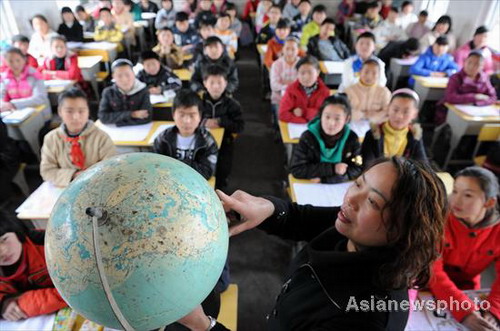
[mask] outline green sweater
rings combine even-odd
[[[320,27],[315,21],[311,21],[303,27],[301,38],[301,46],[306,49],[309,39],[312,37],[320,33]]]

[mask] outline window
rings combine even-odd
[[[2,0],[0,3],[0,41],[10,41],[13,35],[19,34],[19,29],[15,20],[15,17],[11,7],[10,0]]]
[[[422,8],[428,11],[429,15],[429,19],[432,23],[433,22],[437,21],[439,17],[446,14],[449,6],[450,2],[449,0],[425,0],[422,6]]]

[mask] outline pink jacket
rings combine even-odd
[[[479,74],[474,80],[468,77],[463,70],[451,76],[446,89],[443,102],[455,104],[473,104],[479,106],[484,106],[494,104],[497,99],[496,91],[492,85],[487,74],[483,72]],[[475,95],[478,94],[484,94],[489,96],[490,98],[486,100],[476,100]]]
[[[472,41],[469,41],[460,47],[455,51],[453,55],[456,63],[458,64],[460,68],[463,68],[465,60],[471,51],[472,51],[471,47]],[[493,74],[495,70],[494,67],[493,57],[493,53],[494,53],[490,47],[485,47],[480,50],[484,58],[484,71],[489,75]]]

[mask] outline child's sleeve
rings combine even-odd
[[[115,26],[115,29],[110,31],[110,33],[107,39],[107,41],[116,43],[120,43],[123,39],[123,33],[119,27],[120,26]]]
[[[476,102],[475,93],[460,93],[460,87],[461,83],[460,79],[458,75],[453,75],[449,80],[445,92],[444,101],[453,104],[463,104],[474,103]]]
[[[497,94],[495,89],[492,85],[490,80],[486,78],[485,87],[486,91],[482,92],[490,97],[486,100],[478,100],[474,103],[478,106],[485,106],[489,105],[494,104],[497,102]]]
[[[101,27],[97,26],[95,29],[94,34],[94,40],[96,41],[100,41],[105,39],[105,31],[99,28]]]
[[[228,78],[228,83],[226,88],[228,92],[233,93],[238,89],[239,84],[238,71],[236,66],[233,62],[230,66]]]
[[[307,120],[303,117],[298,117],[293,114],[293,110],[297,107],[296,98],[291,91],[290,86],[289,86],[281,100],[279,110],[279,120],[286,122],[295,123],[307,123]],[[303,110],[304,113],[307,110]]]
[[[368,165],[374,160],[378,157],[378,156],[375,150],[377,142],[374,138],[371,130],[366,133],[366,134],[362,144],[361,151],[362,159],[362,163],[365,168]]]
[[[44,142],[41,151],[40,173],[43,179],[50,182],[55,185],[64,187],[68,185],[71,181],[74,174],[77,170],[76,168],[61,168],[61,167],[58,161],[58,156],[55,150],[55,143],[51,136],[52,135],[45,135]]]
[[[203,153],[199,152],[196,156],[196,158],[191,165],[191,167],[201,174],[207,180],[215,174],[218,156],[218,149],[217,145],[213,137],[209,132],[208,136],[207,147]]]
[[[6,85],[7,85],[3,79],[0,79],[0,100],[7,102],[11,100],[10,99],[8,95]]]
[[[456,73],[459,68],[457,64],[451,55],[448,55],[448,60],[447,67],[445,71],[447,76],[450,77],[455,73]]]
[[[158,135],[154,141],[153,146],[153,152],[167,156],[173,157],[172,153],[170,152],[170,148],[168,148],[168,142],[165,141],[165,132],[163,132],[159,135]]]
[[[104,90],[99,105],[98,116],[103,124],[116,124],[122,122],[131,122],[131,117],[132,111],[113,111],[110,105],[111,104],[110,99],[111,98],[110,94],[111,94],[110,90]]]
[[[56,78],[66,80],[79,80],[79,79],[81,75],[81,71],[78,65],[77,55],[70,58],[70,67],[66,70],[60,70],[56,71]]]
[[[116,149],[114,144],[112,140],[106,133],[102,132],[101,133],[101,137],[99,145],[99,152],[98,150],[99,156],[99,160],[101,161],[105,159],[109,158],[115,155],[116,155]]]
[[[161,86],[162,90],[162,92],[168,90],[178,90],[182,88],[182,82],[178,76],[173,72],[166,72],[164,79]]]
[[[191,88],[194,92],[198,92],[202,90],[203,90],[203,84],[202,75],[201,70],[202,72],[201,64],[197,63],[195,66],[193,74],[191,78]],[[228,78],[228,88],[229,86],[229,76]]]
[[[234,31],[233,32],[231,35],[230,44],[230,48],[234,55],[238,50],[238,37]]]
[[[270,86],[272,91],[281,93],[282,90],[286,89],[286,85],[282,83],[282,78],[280,74],[280,70],[279,63],[275,62],[271,65],[270,76]]]
[[[23,293],[17,300],[19,307],[28,317],[32,317],[45,314],[49,314],[61,309],[67,306],[67,304],[61,297],[55,288],[46,288],[42,289],[31,290]]]
[[[430,76],[432,72],[432,70],[426,69],[425,66],[426,62],[424,57],[420,56],[416,62],[410,67],[410,75],[426,76]]]
[[[415,144],[413,152],[411,157],[412,159],[424,162],[428,162],[428,159],[426,155],[425,150],[422,139],[415,141]]]
[[[244,127],[244,123],[242,115],[241,105],[235,100],[231,100],[229,107],[227,116],[219,118],[219,122],[220,126],[226,130],[231,133],[239,133],[243,131]]]
[[[495,264],[496,274],[496,278],[491,288],[490,295],[489,293],[488,300],[491,305],[490,312],[492,314],[497,318],[495,319],[499,320],[500,318],[500,259],[498,258],[497,257]]]
[[[267,49],[265,54],[264,56],[264,60],[263,62],[269,71],[273,63],[274,51],[273,47],[271,45],[271,41],[268,41],[267,45]]]
[[[310,179],[318,177],[331,177],[335,175],[334,164],[330,163],[315,161],[314,152],[307,142],[307,135],[309,135],[306,130],[302,135],[298,143],[293,150],[291,162],[291,172],[294,177],[300,179]]]
[[[347,170],[347,174],[350,180],[356,179],[360,175],[362,171],[361,152],[361,145],[358,138],[355,134],[351,133],[351,139],[348,140],[348,145],[345,147],[349,148],[348,153],[342,153],[347,156],[343,161],[348,165]],[[350,144],[349,140],[351,140]]]
[[[33,83],[33,87],[32,94],[30,97],[18,99],[12,99],[10,102],[18,109],[22,109],[28,107],[36,107],[36,106],[48,104],[48,96],[46,88],[43,80],[39,79],[35,79]]]

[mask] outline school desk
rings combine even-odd
[[[16,210],[17,217],[22,220],[32,220],[36,228],[46,228],[46,221],[48,220],[57,200],[64,190],[66,188],[58,187],[46,181],[41,184]]]
[[[420,108],[422,107],[425,101],[439,101],[444,95],[446,87],[448,83],[448,77],[428,77],[418,76],[414,75],[413,77],[415,80],[414,91],[419,95],[420,99]]]
[[[500,123],[500,106],[489,107],[497,110],[497,114],[491,114],[491,116],[473,116],[459,109],[464,105],[454,105],[446,103],[448,109],[446,121],[450,126],[452,132],[450,146],[443,168],[446,169],[450,162],[452,156],[461,139],[465,135],[477,135],[484,124],[496,124]],[[478,112],[484,107],[476,107]],[[466,108],[474,108],[469,106]],[[458,159],[456,162],[460,162]],[[466,160],[470,162],[472,160]]]
[[[186,69],[176,69],[172,71],[178,76],[181,81],[185,82],[190,81],[192,76],[192,72],[190,70]]]
[[[300,124],[290,123],[279,121],[279,127],[282,140],[286,151],[287,157],[287,164],[290,164],[293,150],[293,145],[298,144],[300,136],[303,131],[307,130],[307,124]]]
[[[397,85],[398,80],[403,77],[408,77],[410,76],[409,72],[410,68],[416,61],[419,57],[412,57],[405,59],[391,58],[390,66],[391,78],[391,90],[394,91]]]
[[[97,74],[100,70],[100,63],[103,57],[99,55],[93,56],[78,56],[78,65],[81,70],[84,80],[90,82],[96,96],[98,96]]]
[[[35,111],[28,117],[22,121],[15,123],[6,123],[8,134],[12,139],[19,140],[26,140],[37,157],[40,159],[40,146],[38,136],[40,129],[44,126],[45,122],[43,115],[44,105],[42,105],[35,107]]]
[[[327,86],[333,85],[340,85],[344,65],[344,61],[320,61],[319,64],[321,72],[324,76],[324,81]]]
[[[257,50],[259,54],[260,63],[261,71],[264,67],[264,57],[267,51],[268,46],[266,45],[268,44],[257,44]]]
[[[97,55],[92,53],[93,50],[105,51],[107,54],[107,59],[104,60],[111,63],[117,58],[117,52],[118,44],[104,41],[100,41],[98,42],[94,42],[74,43],[74,46],[70,47],[70,45],[68,42],[68,48],[72,49],[77,51],[78,55],[84,56],[91,55]]]
[[[58,102],[58,97],[62,92],[67,90],[74,86],[77,82],[73,80],[63,80],[57,79],[55,80],[45,80],[44,83],[47,89],[49,99],[51,106],[57,106]]]

